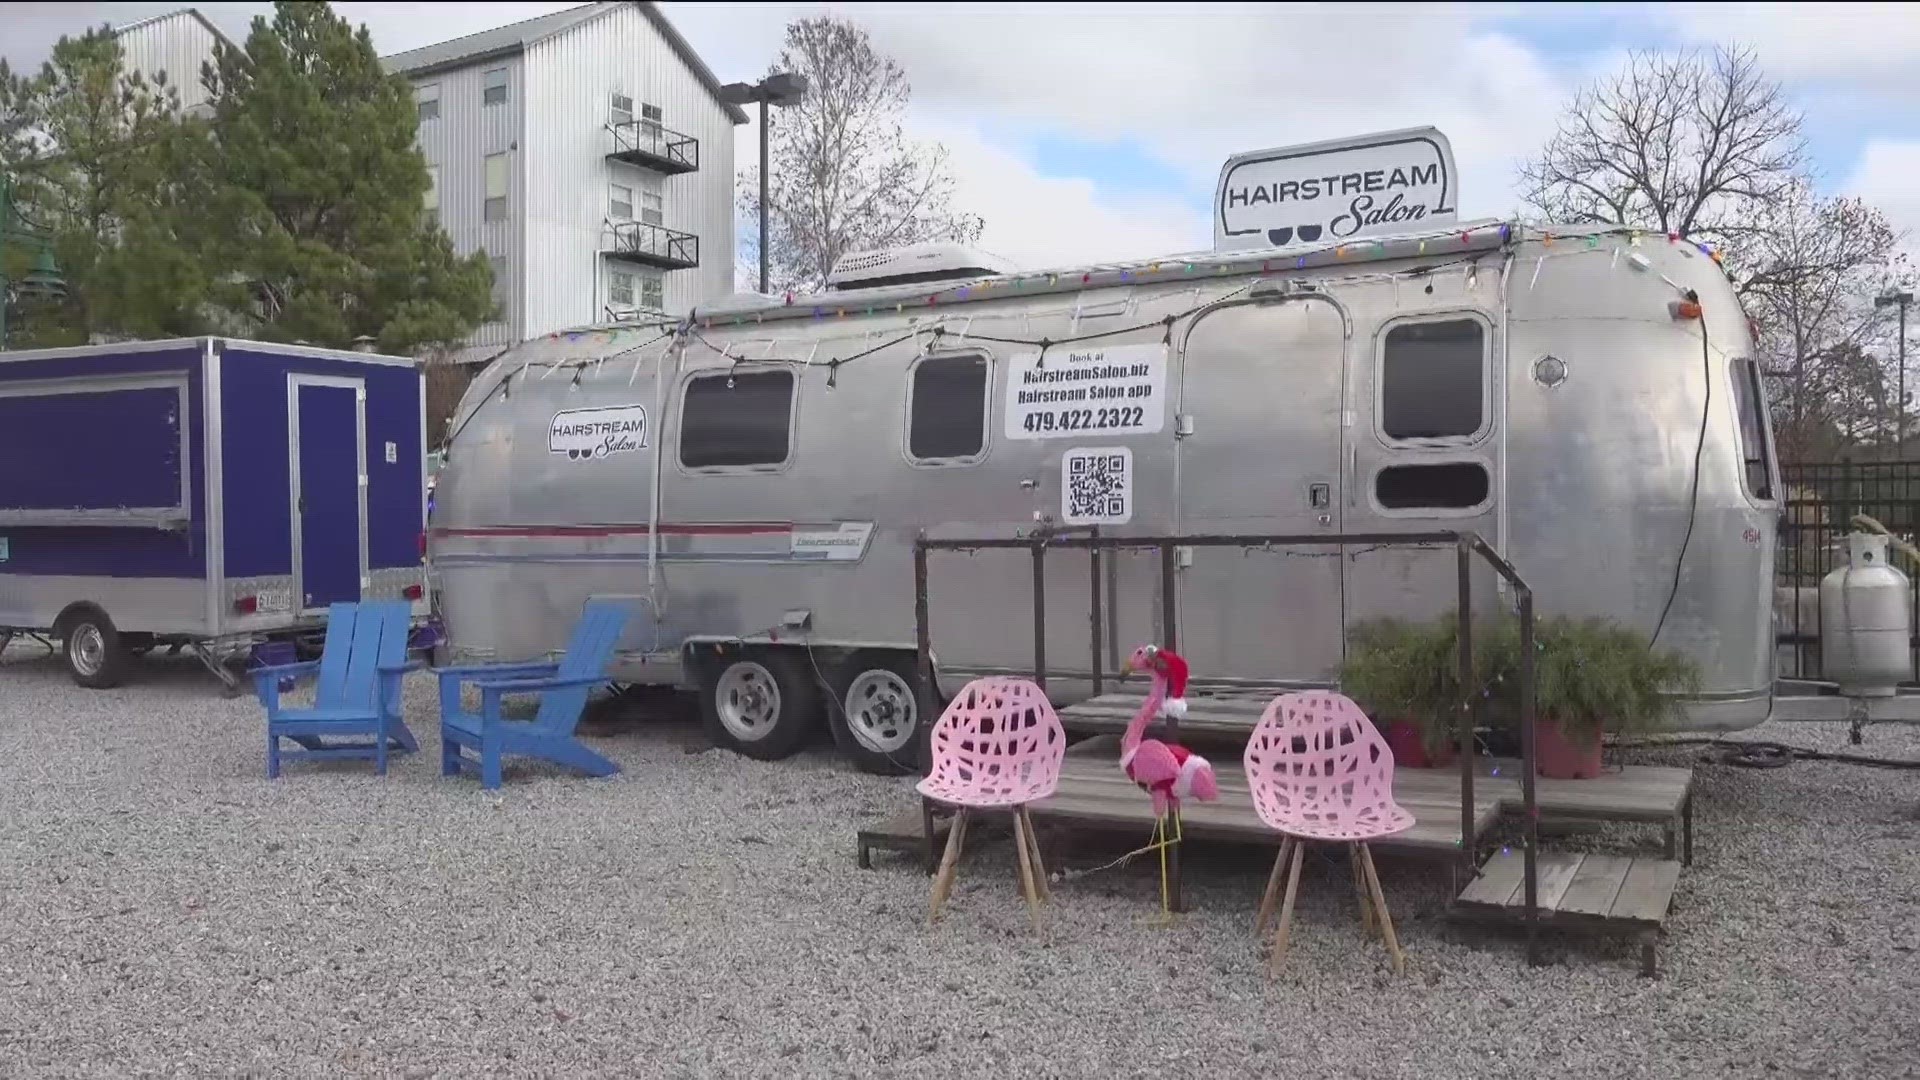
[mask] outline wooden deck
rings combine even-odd
[[[1151,800],[1119,770],[1118,736],[1102,736],[1075,744],[1066,754],[1057,793],[1031,806],[1035,818],[1064,824],[1137,830],[1143,837],[1153,824]],[[1459,777],[1436,770],[1400,770],[1395,779],[1395,799],[1416,817],[1413,829],[1376,842],[1375,846],[1386,851],[1457,857],[1462,849]],[[1214,761],[1222,797],[1214,803],[1186,802],[1182,807],[1183,833],[1190,836],[1278,846],[1280,837],[1257,818],[1245,775],[1237,760]],[[1476,840],[1497,822],[1501,808],[1494,793],[1476,791],[1474,814]]]
[[[1536,779],[1536,800],[1542,818],[1637,822],[1663,825],[1667,835],[1667,857],[1690,862],[1692,769],[1631,765],[1590,780]],[[1251,815],[1236,749],[1230,759],[1207,746],[1208,742],[1241,746],[1275,692],[1271,690],[1195,689],[1188,694],[1188,715],[1180,722],[1180,735],[1212,758],[1222,781],[1223,800],[1213,807],[1189,806],[1183,816],[1190,826],[1206,822],[1203,828],[1246,824],[1245,817],[1233,814],[1230,804],[1241,806]],[[1460,779],[1458,769],[1400,769],[1396,771],[1394,797],[1415,814],[1417,825],[1402,847],[1458,850]],[[1118,773],[1116,738],[1094,738],[1074,746],[1068,756],[1103,757],[1107,769],[1081,771],[1070,764],[1063,772],[1061,797],[1099,819],[1106,819],[1105,800],[1112,792],[1097,782],[1117,783],[1119,793],[1138,792]],[[1484,757],[1476,762],[1475,815],[1483,833],[1493,822],[1482,815],[1481,801],[1492,801],[1500,812],[1518,814],[1523,808],[1520,761]],[[1145,700],[1143,689],[1102,694],[1059,711],[1069,730],[1119,733]],[[1150,808],[1126,820],[1151,824]],[[1209,811],[1228,814],[1232,821],[1209,821]]]

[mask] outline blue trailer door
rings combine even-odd
[[[364,388],[359,380],[295,375],[289,377],[290,448],[292,456],[294,561],[303,611],[322,610],[335,601],[358,601],[366,572]]]

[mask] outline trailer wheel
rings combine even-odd
[[[856,656],[837,671],[831,689],[833,699],[829,712],[829,728],[840,753],[861,771],[882,775],[899,775],[919,771],[921,726],[929,721],[921,716],[915,660],[911,657],[876,653]]]
[[[99,689],[116,687],[122,682],[129,657],[117,631],[105,613],[95,608],[86,608],[65,619],[63,626],[64,655],[72,678],[80,686]]]
[[[741,654],[719,659],[706,665],[701,696],[704,727],[711,740],[757,760],[776,760],[792,755],[816,729],[819,710],[818,694],[811,675],[792,656],[772,651]]]

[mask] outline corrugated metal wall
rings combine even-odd
[[[504,297],[505,321],[484,324],[469,340],[475,345],[506,345],[545,329],[527,330],[524,284],[528,279],[523,254],[527,233],[528,174],[532,160],[521,132],[528,105],[522,56],[515,55],[474,62],[468,66],[413,78],[416,88],[438,85],[441,115],[420,124],[418,142],[429,165],[439,167],[439,216],[459,255],[481,250],[505,260],[505,286],[495,290]],[[486,156],[503,152],[508,155],[508,208],[504,221],[484,221]],[[508,74],[508,100],[503,104],[483,104],[484,72],[504,67]]]
[[[697,268],[664,272],[666,308],[675,313],[731,294],[733,277],[734,128],[727,114],[638,9],[625,5],[530,47],[526,53],[527,113],[536,120],[527,129],[529,255],[526,328],[529,336],[603,319],[609,268],[638,269],[599,257],[610,183],[624,175],[635,189],[661,192],[665,226],[700,236],[700,264]],[[607,160],[610,95],[616,88],[634,97],[636,115],[644,103],[660,106],[664,127],[699,139],[700,169],[673,178]]]
[[[185,110],[206,102],[209,97],[200,79],[202,64],[212,62],[216,36],[198,19],[184,9],[128,29],[119,35],[125,70],[141,72],[150,82],[157,73],[164,72],[167,85],[178,91],[180,107]]]

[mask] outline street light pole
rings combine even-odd
[[[721,99],[726,103],[738,106],[753,102],[759,103],[759,142],[760,160],[759,195],[759,293],[767,293],[769,285],[769,199],[770,149],[769,106],[788,107],[798,103],[807,92],[808,82],[804,76],[786,72],[774,72],[758,83],[732,83],[721,87]]]
[[[769,266],[768,234],[769,230],[769,102],[763,94],[759,102],[759,280],[758,290],[762,295],[768,292]]]
[[[1896,454],[1904,455],[1904,433],[1907,404],[1905,387],[1906,377],[1906,360],[1905,355],[1907,310],[1914,297],[1910,291],[1900,290],[1883,294],[1875,299],[1876,308],[1896,306],[1898,315],[1897,362],[1898,366],[1897,377],[1898,412],[1896,418]]]

